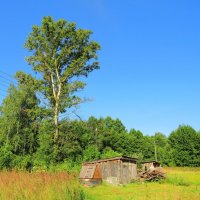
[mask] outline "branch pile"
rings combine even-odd
[[[138,172],[138,177],[140,181],[157,181],[163,179],[165,179],[165,173],[160,167],[159,169],[155,168],[155,169],[147,171],[142,171]]]

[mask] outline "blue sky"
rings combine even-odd
[[[43,16],[51,15],[56,19],[63,18],[71,22],[76,22],[78,27],[94,31],[92,38],[101,44],[102,49],[99,53],[99,60],[101,63],[101,69],[92,73],[87,80],[87,87],[80,95],[93,99],[93,101],[80,106],[78,113],[84,120],[91,115],[98,117],[110,116],[121,119],[127,129],[133,128],[141,130],[145,134],[151,135],[158,131],[162,132],[167,135],[181,124],[189,124],[197,130],[200,130],[200,119],[199,115],[200,107],[200,11],[200,1],[178,1],[168,0],[164,1],[132,0],[119,1],[109,0],[75,0],[71,1],[63,0],[40,0],[28,1],[23,0],[15,1],[8,0],[0,2],[0,50],[1,54],[0,65],[0,70],[12,75],[20,69],[32,74],[31,67],[26,64],[25,57],[29,53],[22,47],[34,24],[40,25]],[[0,75],[0,98],[6,95],[6,86],[2,84],[5,80]]]

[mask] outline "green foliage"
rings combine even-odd
[[[87,147],[83,152],[83,160],[86,161],[96,160],[100,158],[100,153],[95,145],[91,145]]]
[[[142,154],[144,158],[148,157],[152,156],[152,142],[149,137],[143,135],[143,133],[141,131],[133,129],[131,129],[129,133],[129,141],[130,151],[130,155],[140,155]],[[150,153],[150,156],[149,155]]]
[[[38,137],[38,141],[39,145],[37,149],[37,150],[33,156],[34,158],[34,167],[40,169],[44,169],[48,168],[51,163],[54,162],[53,151],[53,124],[48,120],[43,120],[41,124],[40,125]]]
[[[168,143],[168,141],[167,137],[163,134],[159,132],[157,132],[152,138],[152,139],[154,143],[154,149],[156,146],[157,157],[158,161],[163,165],[168,165],[168,166],[170,165],[169,161],[170,163],[170,151]]]
[[[12,169],[14,165],[13,166],[13,161],[15,157],[16,156],[12,153],[11,149],[12,150],[11,146],[8,144],[4,145],[2,145],[0,149],[0,167],[1,171],[3,169]]]
[[[134,157],[138,159],[138,166],[140,166],[142,161],[147,160],[154,160],[154,145],[156,145],[158,161],[167,166],[199,166],[199,134],[195,130],[188,126],[181,126],[170,135],[169,139],[160,133],[157,133],[153,136],[145,136],[139,131],[133,129],[128,133],[119,120],[115,120],[110,117],[98,119],[94,117],[89,118],[88,121],[62,119],[60,126],[60,136],[58,142],[58,148],[54,151],[54,126],[51,120],[40,118],[40,122],[37,118],[38,127],[37,134],[33,143],[29,143],[35,149],[34,152],[28,150],[24,153],[15,150],[15,145],[13,145],[12,140],[7,140],[6,130],[4,126],[5,120],[4,114],[5,110],[4,103],[2,107],[3,112],[0,118],[0,124],[1,128],[0,137],[1,146],[0,151],[0,169],[10,169],[12,168],[38,171],[43,170],[76,172],[77,173],[83,161],[88,161],[124,155]],[[30,124],[22,123],[19,118],[13,118],[19,123],[25,126],[20,131],[28,130],[30,134],[33,129]],[[13,132],[12,137],[16,139],[18,132]],[[13,121],[8,125],[11,127]],[[26,139],[21,141],[26,143]],[[118,132],[118,127],[120,131]]]
[[[81,163],[79,162],[75,162],[71,160],[64,160],[63,162],[55,165],[50,165],[48,169],[48,171],[57,172],[62,172],[64,171],[68,173],[69,174],[77,174],[77,176],[80,171],[81,167]]]
[[[169,139],[161,133],[157,133],[153,136],[146,136],[138,130],[132,129],[128,133],[119,119],[112,119],[111,117],[101,118],[90,117],[87,121],[63,119],[60,123],[60,135],[58,139],[58,145],[56,151],[54,148],[54,125],[50,119],[40,113],[39,101],[37,101],[35,90],[27,90],[25,84],[21,84],[17,87],[11,86],[9,94],[1,106],[0,125],[0,169],[10,169],[12,168],[38,171],[42,170],[78,172],[83,161],[89,161],[98,159],[124,155],[138,158],[138,167],[143,160],[154,160],[155,156],[154,147],[156,146],[158,159],[163,165],[174,166],[200,166],[199,162],[200,148],[199,149],[200,134],[188,126],[181,126],[170,134]],[[21,108],[28,110],[28,114],[20,113]],[[20,130],[15,126],[20,124]],[[32,137],[32,140],[27,139]]]
[[[179,126],[179,128],[177,130],[173,131],[169,137],[169,143],[172,150],[172,158],[176,166],[199,166],[200,164],[200,155],[199,146],[200,142],[198,133],[191,127],[189,126]]]
[[[33,167],[33,163],[32,158],[30,155],[25,155],[27,156],[15,156],[13,160],[13,167],[18,170],[24,170],[31,171]]]
[[[19,82],[18,86],[11,85],[8,91],[8,96],[4,99],[1,107],[0,126],[1,131],[0,134],[1,153],[0,156],[1,164],[1,168],[15,167],[16,163],[18,163],[13,161],[19,158],[19,157],[23,157],[23,159],[32,155],[36,152],[38,145],[37,137],[38,135],[38,129],[39,121],[41,120],[39,112],[38,101],[36,94],[35,86],[31,80],[33,80],[30,75],[25,74],[21,72],[20,75],[24,77],[24,82],[19,77],[18,82]]]
[[[135,153],[130,156],[137,159],[137,167],[141,169],[142,167],[142,162],[144,161],[144,157],[142,153]]]
[[[25,46],[29,51],[33,53],[31,56],[27,57],[27,62],[32,66],[33,70],[41,74],[40,86],[40,90],[47,99],[48,106],[51,111],[52,120],[55,126],[54,141],[55,149],[55,155],[59,152],[58,148],[59,126],[59,114],[65,112],[69,108],[70,108],[84,101],[75,93],[84,88],[86,84],[83,80],[83,78],[78,80],[77,78],[86,77],[94,70],[99,68],[99,64],[97,61],[97,52],[100,48],[100,45],[90,39],[92,32],[88,30],[78,29],[75,23],[70,23],[63,19],[56,21],[55,22],[51,16],[43,18],[41,26],[33,26],[32,31],[29,35],[25,44]]]
[[[104,149],[101,155],[101,157],[102,159],[115,157],[118,156],[122,156],[122,154],[121,154],[117,152],[116,152],[109,147],[108,147]]]
[[[82,156],[82,142],[81,138],[85,131],[85,127],[84,127],[82,122],[77,120],[71,121],[73,120],[64,120],[61,122],[60,129],[60,136],[58,141],[59,153],[59,158],[60,158],[59,162],[60,162],[66,159],[69,159],[73,161],[74,161],[81,158],[79,157]]]

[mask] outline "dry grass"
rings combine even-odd
[[[73,175],[69,175],[66,173],[52,173],[42,172],[38,173],[18,172],[13,171],[11,172],[0,172],[0,199],[5,200],[25,200],[23,199],[32,200],[53,200],[74,199],[84,199],[84,194],[80,187],[80,186]]]
[[[200,200],[200,168],[166,168],[167,176],[166,181],[158,183],[136,183],[130,184],[126,186],[117,186],[103,185],[93,188],[87,188],[85,189],[91,198],[87,199],[96,200],[102,200],[106,199],[111,200]]]

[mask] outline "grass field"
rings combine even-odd
[[[185,199],[194,200],[200,200],[200,168],[166,168],[167,175],[167,179],[159,183],[134,183],[124,186],[112,186],[104,184],[103,185],[91,188],[85,188],[81,187],[74,175],[69,175],[65,173],[36,172],[32,173],[24,172],[0,172],[0,200],[66,200],[85,200],[83,199],[92,200],[187,200]]]
[[[105,184],[94,188],[87,188],[85,189],[91,200],[102,200],[106,199],[113,200],[200,200],[200,168],[166,168],[167,176],[166,180],[158,183],[134,183],[124,186],[109,186]]]
[[[12,171],[14,172],[0,172],[0,200],[66,200],[80,200],[84,199],[84,193],[78,182],[74,176],[75,175],[69,175],[63,172],[56,173],[44,172],[33,173],[23,172],[18,172]]]

